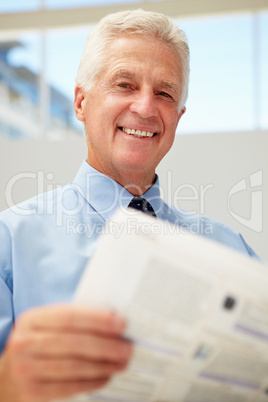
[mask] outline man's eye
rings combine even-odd
[[[130,84],[128,83],[119,83],[118,86],[122,88],[129,88],[130,86]]]
[[[172,98],[168,93],[164,92],[159,92],[159,95],[164,97],[171,98]]]

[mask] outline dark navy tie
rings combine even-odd
[[[136,209],[141,211],[152,216],[156,217],[156,215],[153,208],[149,202],[145,199],[142,197],[133,197],[133,198],[129,204],[128,207]]]

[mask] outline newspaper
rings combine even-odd
[[[111,310],[126,318],[128,325],[124,335],[134,343],[134,355],[126,371],[114,376],[107,386],[99,391],[89,395],[83,394],[69,400],[74,401],[118,401],[141,402],[146,401],[169,402],[245,402],[249,401],[268,402],[268,266],[203,237],[180,231],[178,227],[135,211],[120,211],[108,225],[89,264],[84,273],[75,296],[75,302]]]

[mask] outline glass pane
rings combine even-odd
[[[40,0],[4,0],[0,1],[0,12],[4,12],[8,13],[13,12],[21,12],[32,11],[40,8]]]
[[[46,4],[45,2],[47,8],[58,8],[79,7],[85,7],[90,6],[94,7],[106,5],[111,5],[132,3],[139,3],[143,0],[97,0],[99,1],[93,0],[46,0]]]
[[[187,34],[189,41],[191,56],[191,69],[189,95],[186,113],[183,117],[178,128],[179,132],[203,132],[243,130],[250,130],[254,128],[253,85],[252,56],[252,18],[250,14],[236,15],[189,19],[182,20],[177,23]]]
[[[263,12],[260,16],[260,57],[260,77],[261,77],[260,81],[261,99],[261,111],[260,115],[261,125],[260,123],[262,129],[268,129],[268,12]]]
[[[50,91],[50,125],[48,134],[54,138],[58,138],[67,135],[75,135],[83,133],[83,125],[75,117],[73,104],[75,81],[78,68],[87,36],[91,28],[84,28],[49,31],[46,40],[47,61],[46,68],[47,66],[46,76]]]
[[[35,32],[29,35],[10,40],[4,40],[0,38],[0,131],[0,135],[15,138],[33,138],[38,135],[40,123],[39,117],[40,113],[39,108],[39,82],[40,60],[40,37]]]

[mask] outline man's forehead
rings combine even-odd
[[[143,53],[146,46],[157,48],[156,53],[160,52],[164,49],[174,55],[177,59],[179,66],[180,62],[180,58],[176,50],[169,44],[158,38],[154,36],[148,35],[143,35],[135,33],[128,36],[124,34],[119,36],[115,38],[109,43],[107,48],[108,56],[111,60],[115,60],[121,56],[123,51],[124,56],[129,58],[137,56],[144,57]]]

